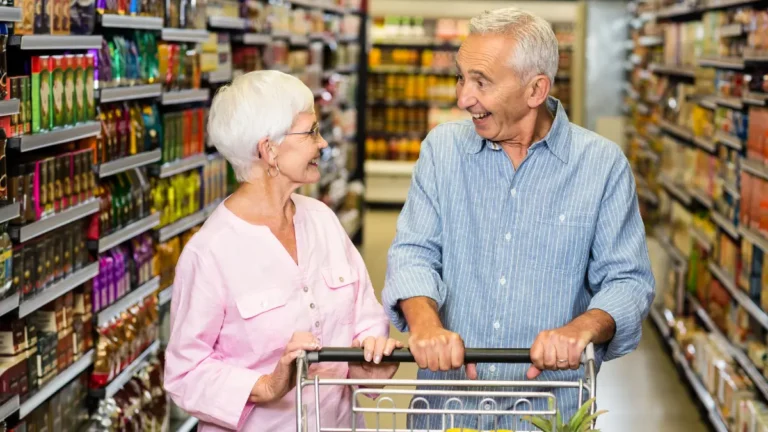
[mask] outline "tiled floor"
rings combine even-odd
[[[604,432],[698,432],[707,430],[692,399],[691,395],[680,379],[669,356],[663,351],[658,335],[650,322],[646,322],[642,341],[638,350],[622,359],[606,363],[599,374],[597,395],[600,408],[610,411],[598,420],[598,427]],[[386,267],[387,252],[394,235],[398,211],[377,211],[366,214],[363,254],[372,280],[378,294],[383,286]],[[659,248],[651,243],[650,251],[657,276],[662,274],[658,269],[665,261]],[[403,365],[398,373],[398,378],[414,378],[416,370],[413,366]],[[383,431],[392,428],[392,418],[382,418],[380,425]],[[393,330],[394,336],[406,342],[408,337]],[[375,427],[375,419],[370,417],[368,425]],[[398,418],[397,427],[404,427],[403,420]],[[403,401],[396,400],[396,404],[401,408]],[[656,280],[664,280],[658,276]]]

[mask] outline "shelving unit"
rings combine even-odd
[[[52,231],[56,229],[82,219],[99,211],[99,202],[96,200],[91,200],[71,207],[59,213],[31,223],[21,226],[10,226],[8,232],[14,242],[21,243],[25,242]]]
[[[151,164],[161,160],[161,149],[157,149],[151,151],[140,153],[113,161],[102,164],[98,166],[98,170],[99,178],[102,179],[107,177]]]
[[[24,418],[44,402],[51,397],[66,385],[90,367],[93,363],[94,351],[92,350],[85,353],[72,365],[60,373],[52,380],[39,389],[36,393],[20,405],[19,412],[19,418]]]
[[[132,223],[125,227],[96,241],[90,243],[89,245],[92,250],[98,250],[98,253],[103,253],[112,248],[139,235],[149,231],[155,227],[160,223],[160,214],[156,213]]]
[[[128,383],[134,375],[149,357],[156,354],[159,350],[160,346],[159,341],[156,341],[147,348],[129,365],[112,380],[104,389],[94,390],[90,393],[96,397],[100,398],[107,397],[112,397]]]
[[[666,340],[674,345],[670,352],[676,363],[683,364],[681,375],[692,387],[715,430],[734,430],[733,419],[721,415],[722,393],[709,394],[692,366],[703,356],[702,362],[713,361],[703,347],[681,346],[678,338],[697,341],[730,359],[715,367],[727,369],[727,374],[743,377],[755,386],[754,407],[768,405],[768,380],[762,363],[753,363],[753,350],[766,343],[764,336],[768,333],[768,316],[760,301],[760,289],[750,285],[754,279],[751,257],[745,262],[745,253],[768,252],[768,236],[755,225],[744,225],[753,217],[748,202],[758,193],[743,188],[755,179],[768,180],[768,167],[765,161],[753,157],[755,137],[763,131],[752,124],[768,97],[757,90],[768,62],[748,46],[759,41],[748,39],[753,27],[734,20],[749,17],[751,12],[743,7],[758,3],[751,1],[702,1],[673,4],[654,11],[654,3],[630,2],[631,23],[629,55],[637,59],[627,71],[627,120],[632,129],[627,150],[637,181],[660,199],[651,201],[646,194],[639,194],[647,231],[656,237],[676,265],[664,279],[676,282],[658,293],[651,318]],[[729,49],[746,44],[743,56]],[[661,310],[676,312],[661,319]],[[653,46],[646,45],[650,37],[656,39]]]
[[[159,278],[156,277],[148,282],[134,289],[111,305],[100,311],[96,315],[96,323],[100,326],[107,324],[114,318],[126,310],[146,297],[153,294],[158,289],[159,283]]]
[[[74,141],[99,135],[101,131],[101,126],[99,122],[92,121],[47,132],[8,138],[7,147],[10,149],[25,152],[37,150]]]
[[[74,272],[69,276],[56,283],[30,299],[23,300],[18,306],[18,312],[20,319],[31,314],[40,308],[94,278],[99,274],[99,264],[95,262],[83,268]]]

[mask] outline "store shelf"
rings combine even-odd
[[[1,405],[0,406],[0,422],[5,421],[9,417],[18,411],[20,407],[20,397],[17,395],[15,395]]]
[[[718,97],[714,100],[716,100],[717,105],[737,110],[741,110],[744,106],[742,100],[738,98],[726,97]]]
[[[712,211],[710,214],[712,221],[725,232],[729,235],[736,240],[740,239],[740,235],[738,230],[736,226],[717,211]]]
[[[697,201],[701,204],[708,209],[712,209],[714,205],[712,197],[710,196],[704,191],[698,188],[694,187],[690,191],[691,196]]]
[[[713,245],[711,240],[700,230],[694,227],[690,227],[690,233],[696,244],[703,248],[707,252],[711,252]]]
[[[92,263],[81,269],[74,272],[69,276],[56,283],[30,299],[26,299],[19,304],[19,317],[22,318],[34,312],[43,306],[96,277],[99,273],[99,261]]]
[[[16,7],[2,6],[0,9],[0,22],[22,22],[22,11],[20,7]]]
[[[233,76],[231,70],[223,69],[217,69],[217,70],[213,72],[209,72],[206,77],[207,82],[215,84],[226,83],[232,80]]]
[[[671,330],[662,313],[657,307],[652,305],[649,314],[652,320],[664,338],[670,337]]]
[[[744,239],[748,241],[752,244],[759,247],[764,252],[768,253],[768,238],[761,233],[754,229],[742,226],[739,226],[739,232]]]
[[[101,26],[107,28],[131,29],[142,30],[163,30],[163,18],[159,17],[139,16],[133,15],[101,14],[100,17]]]
[[[161,39],[168,42],[178,42],[201,43],[206,42],[209,38],[209,34],[207,30],[193,29],[162,28]]]
[[[98,240],[98,253],[102,253],[135,237],[152,229],[160,223],[160,213],[155,213],[145,218],[130,224],[114,233],[108,235]],[[91,248],[96,249],[94,246],[92,243]]]
[[[290,38],[290,44],[293,46],[303,47],[308,46],[309,42],[309,38],[307,36],[299,35],[291,35]]]
[[[106,103],[144,99],[160,97],[162,94],[162,84],[147,84],[128,87],[105,88],[98,91],[97,97],[101,103]]]
[[[21,405],[19,409],[19,418],[23,419],[38,407],[44,402],[57,393],[65,386],[87,369],[93,364],[94,350],[90,350],[82,355],[83,356],[66,369],[57,375],[23,403]]]
[[[148,282],[134,289],[111,305],[97,313],[97,326],[102,326],[108,323],[113,319],[157,290],[159,286],[159,277],[156,277]]]
[[[198,423],[198,418],[190,417],[171,431],[178,432],[191,432],[197,427]]]
[[[659,36],[642,36],[638,38],[638,43],[640,46],[649,47],[661,45],[663,44],[663,37]]]
[[[176,161],[166,163],[160,166],[156,166],[151,168],[150,172],[154,175],[160,178],[166,178],[201,167],[205,166],[207,162],[207,156],[204,154],[199,154]]]
[[[732,148],[738,151],[742,150],[744,146],[743,142],[739,139],[728,134],[723,133],[718,131],[715,135],[715,140],[720,143],[727,146]]]
[[[740,23],[734,23],[727,25],[721,26],[717,31],[717,32],[721,38],[726,37],[736,37],[740,36],[744,34],[744,26]]]
[[[768,166],[760,162],[751,159],[745,158],[742,162],[741,166],[742,170],[755,176],[757,176],[765,180],[768,180]]]
[[[764,93],[746,91],[743,97],[742,96],[742,101],[746,104],[754,105],[759,106],[766,106],[768,103],[768,94]]]
[[[243,18],[236,17],[218,16],[209,16],[208,26],[215,29],[228,30],[235,30],[244,31],[247,26],[247,20]]]
[[[693,142],[696,146],[705,151],[709,153],[716,153],[717,149],[717,144],[709,139],[702,137],[693,137]]]
[[[711,67],[723,69],[738,70],[744,70],[745,66],[744,59],[740,57],[707,57],[698,59],[698,65],[705,67]]]
[[[659,243],[672,260],[676,262],[679,266],[686,267],[688,262],[688,257],[681,251],[668,239],[659,239]]]
[[[201,102],[208,102],[210,95],[210,89],[205,88],[203,89],[194,89],[165,92],[162,93],[162,105],[171,105]]]
[[[638,196],[642,199],[646,201],[648,203],[654,205],[658,205],[658,197],[651,191],[647,189],[643,188],[642,189],[638,189]]]
[[[725,343],[722,344],[728,348],[728,353],[737,362],[750,378],[755,386],[766,399],[768,399],[768,382],[766,379],[744,352],[739,348],[733,345],[730,341],[715,324],[707,312],[693,295],[688,294],[687,298],[690,305],[694,312],[704,324],[704,326],[709,332],[714,334]]]
[[[714,97],[708,96],[709,97],[705,97],[701,98],[698,102],[698,105],[704,108],[711,110],[716,110],[717,106],[716,101]]]
[[[158,295],[158,302],[159,306],[162,306],[167,304],[171,301],[172,297],[172,293],[173,287],[172,285],[162,290]]]
[[[101,123],[94,121],[89,121],[78,125],[62,128],[51,131],[9,138],[7,142],[7,146],[12,149],[22,152],[27,152],[74,141],[99,135],[101,131]]]
[[[658,64],[650,64],[650,70],[655,73],[666,75],[687,78],[693,78],[695,75],[693,68],[688,67],[668,65]]]
[[[49,232],[68,224],[82,219],[99,211],[100,202],[93,198],[92,200],[79,204],[59,213],[41,220],[20,226],[10,226],[8,232],[12,239],[16,243],[22,243]]]
[[[11,35],[8,41],[8,45],[16,47],[23,50],[79,50],[100,49],[102,44],[102,35],[96,35]]]
[[[739,190],[735,184],[731,182],[725,180],[720,177],[719,177],[722,181],[722,186],[723,190],[733,197],[736,198],[740,198],[740,195]]]
[[[267,34],[249,33],[245,33],[242,38],[242,43],[246,45],[264,45],[269,44],[272,40],[272,36]]]
[[[149,151],[126,157],[113,161],[104,163],[98,166],[98,170],[99,178],[101,179],[153,163],[159,161],[161,158],[161,152],[160,148],[155,150]]]
[[[670,180],[665,177],[660,177],[659,181],[665,190],[682,204],[687,207],[690,207],[692,203],[692,199],[691,194],[682,188],[677,186]]]
[[[189,216],[183,218],[169,225],[158,230],[158,242],[163,243],[180,234],[204,222],[210,214],[211,210],[207,209],[203,209]]]
[[[0,117],[4,116],[8,116],[18,114],[20,110],[20,103],[19,99],[10,99],[6,100],[0,101]]]
[[[685,127],[679,126],[668,121],[663,119],[659,120],[659,125],[662,130],[672,135],[677,138],[687,141],[692,141],[693,137],[693,132]]]
[[[412,174],[416,163],[407,161],[368,160],[367,160],[365,162],[365,171],[366,175],[385,175],[389,176],[393,175],[406,176],[410,177]]]
[[[160,347],[160,341],[155,341],[146,349],[129,365],[121,372],[108,384],[102,389],[91,391],[92,396],[101,398],[105,397],[109,398],[114,396],[119,391],[127,384],[144,364],[147,359],[158,352]]]
[[[20,296],[18,292],[17,292],[1,300],[0,301],[0,317],[5,315],[12,311],[16,310],[18,308],[20,300]]]
[[[0,208],[0,224],[5,223],[16,218],[20,215],[20,203],[16,202],[14,203],[10,203],[1,207]]]
[[[762,311],[760,307],[742,290],[737,286],[734,277],[716,264],[710,261],[709,268],[712,275],[720,281],[736,302],[740,304],[750,315],[766,329],[768,329],[768,314]]]

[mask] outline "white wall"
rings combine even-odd
[[[535,14],[551,22],[570,22],[575,20],[577,12],[577,2],[569,1],[514,1],[480,0],[370,0],[370,16],[397,15],[420,16],[426,18],[469,18],[486,10],[511,6],[515,6]]]

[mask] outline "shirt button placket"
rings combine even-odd
[[[313,296],[309,289],[310,288],[307,285],[303,286],[303,292],[307,294],[307,301],[309,302],[310,316],[314,320],[313,324],[313,328],[312,332],[318,340],[318,342],[321,342],[321,332],[320,328],[321,324],[319,313],[319,311],[314,302]]]

